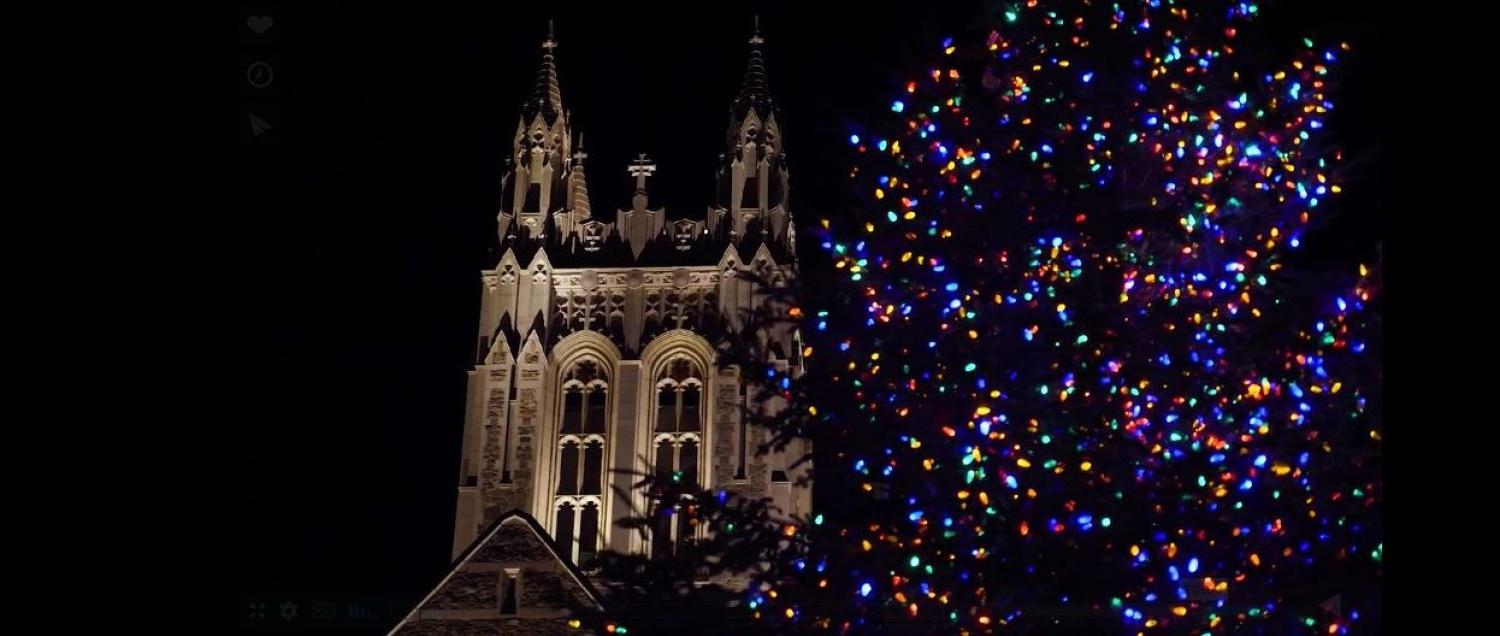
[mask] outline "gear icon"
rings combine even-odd
[[[280,605],[280,615],[285,621],[290,621],[296,618],[298,614],[298,606],[294,603],[290,601],[286,601]]]

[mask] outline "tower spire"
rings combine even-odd
[[[555,63],[554,51],[558,45],[555,39],[554,24],[549,18],[547,35],[541,45],[543,52],[532,95],[525,105],[525,110],[528,117],[540,113],[550,122],[563,113],[559,84]]]
[[[740,92],[734,103],[734,109],[737,116],[743,116],[751,107],[760,110],[769,106],[771,101],[766,74],[764,57],[760,46],[765,42],[760,34],[758,13],[754,18],[752,34],[749,39],[750,49],[749,59]]]
[[[786,207],[787,173],[782,150],[782,137],[768,83],[758,15],[754,18],[749,45],[749,59],[740,90],[731,106],[729,126],[725,138],[727,152],[722,156],[718,179],[718,203],[706,221],[710,231],[748,243],[742,247],[753,250],[756,243],[772,245],[773,253],[789,254],[790,238],[790,217]]]
[[[576,220],[592,218],[588,195],[584,164],[588,155],[583,148],[583,134],[579,133],[577,145],[572,157],[573,162],[570,170],[572,199],[571,208]]]

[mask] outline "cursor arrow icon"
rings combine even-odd
[[[258,117],[254,114],[247,114],[253,135],[258,136],[264,135],[271,127],[269,123]]]

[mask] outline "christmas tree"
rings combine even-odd
[[[1210,633],[1340,633],[1378,630],[1383,548],[1377,260],[1331,264],[1307,256],[1320,223],[1361,210],[1339,208],[1341,152],[1328,141],[1336,69],[1351,47],[1256,29],[1261,7],[1252,2],[1031,2],[1000,5],[991,26],[941,42],[928,72],[908,80],[891,100],[887,119],[857,126],[849,138],[857,213],[819,223],[838,278],[792,309],[809,343],[806,376],[766,380],[793,408],[770,421],[784,436],[811,435],[820,454],[816,482],[821,500],[839,502],[814,518],[787,525],[756,509],[745,515],[710,491],[661,499],[665,506],[690,501],[720,542],[739,528],[738,563],[758,576],[743,605],[767,631]]]
[[[771,623],[845,630],[871,626],[987,631],[1004,625],[1187,630],[1343,631],[1376,608],[1381,560],[1378,396],[1380,373],[1370,265],[1350,264],[1344,272],[1297,266],[1308,230],[1337,209],[1339,152],[1326,141],[1331,73],[1348,47],[1304,41],[1288,59],[1268,62],[1240,49],[1268,44],[1246,38],[1260,9],[1253,3],[1024,3],[1004,7],[985,37],[945,41],[933,67],[891,101],[892,119],[854,132],[852,179],[865,194],[863,222],[851,228],[825,223],[825,242],[858,300],[815,312],[823,385],[799,402],[846,456],[820,468],[818,487],[838,489],[852,479],[851,505],[836,518],[808,527],[801,577],[768,578],[751,601]]]

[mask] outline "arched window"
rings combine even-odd
[[[584,360],[573,366],[562,379],[556,460],[556,486],[554,492],[554,536],[566,555],[582,568],[591,565],[599,549],[601,512],[605,473],[606,440],[609,412],[609,384],[603,365],[591,360]]]
[[[607,406],[607,391],[603,386],[598,387],[591,387],[586,392],[585,426],[583,431],[593,433],[603,433],[605,429],[605,421]]]
[[[703,446],[702,425],[703,369],[686,358],[677,358],[670,361],[656,380],[656,396],[653,423],[653,440],[652,459],[655,477],[659,482],[692,483],[702,484],[704,480],[701,469]],[[659,512],[653,525],[652,556],[660,558],[673,554],[678,544],[693,537],[688,517],[679,510],[664,510]]]

